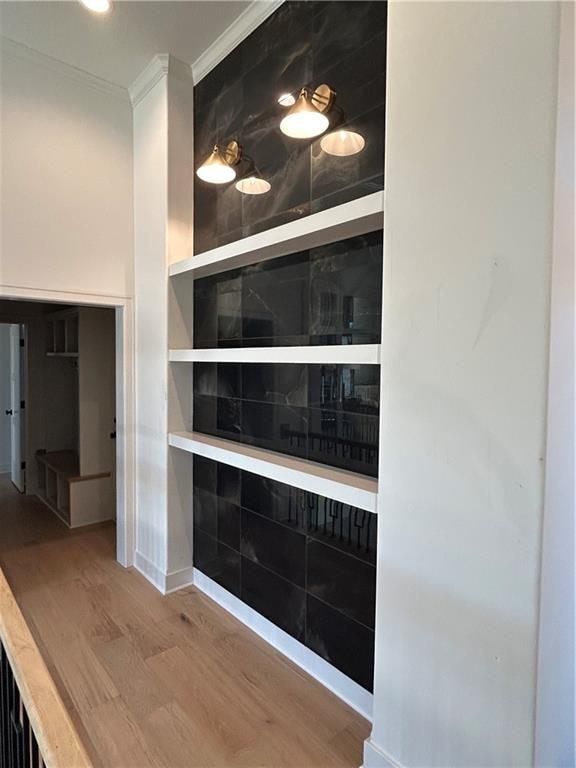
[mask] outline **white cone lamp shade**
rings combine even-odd
[[[341,129],[332,132],[324,136],[321,140],[321,149],[328,154],[336,156],[350,156],[358,153],[362,151],[365,145],[365,140],[359,133]]]
[[[239,180],[235,185],[237,190],[245,194],[253,195],[266,194],[271,188],[270,183],[264,179],[255,176],[251,176]]]
[[[329,126],[329,121],[327,117],[313,105],[305,89],[303,89],[298,99],[287,115],[283,118],[280,124],[280,128],[283,133],[291,138],[302,139],[314,138],[326,131]]]
[[[236,177],[236,172],[222,155],[218,147],[219,146],[215,146],[211,154],[208,158],[197,170],[197,174],[199,178],[206,182],[214,184],[224,184],[233,181]]]

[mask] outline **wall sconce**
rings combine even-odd
[[[271,188],[271,184],[261,176],[252,158],[244,154],[240,179],[236,182],[235,187],[239,192],[249,195],[259,195],[267,193]]]
[[[253,195],[258,195],[267,193],[271,188],[270,183],[255,173],[252,174],[245,177],[236,182],[235,186],[237,190],[244,194]]]
[[[291,93],[286,93],[277,98],[277,102],[282,106],[286,107],[290,107],[294,105],[296,100]]]
[[[325,132],[328,128],[330,123],[326,115],[332,105],[335,94],[327,84],[321,84],[312,93],[306,88],[302,88],[296,102],[290,109],[288,113],[281,121],[280,128],[283,133],[291,138],[304,139],[313,138]],[[280,98],[286,102],[287,94]]]
[[[282,106],[291,107],[280,123],[280,130],[289,137],[302,139],[313,138],[326,132],[330,126],[330,121],[326,114],[333,110],[336,94],[328,85],[322,84],[312,93],[306,88],[302,88],[298,99],[294,104],[294,97],[288,93],[281,95],[278,99],[278,103]],[[328,154],[336,156],[351,156],[362,151],[365,145],[365,140],[359,133],[341,128],[331,131],[324,136],[321,141],[321,149]],[[336,118],[332,120],[332,124],[341,125],[345,119],[343,111],[336,107]]]
[[[198,168],[196,172],[199,178],[206,182],[216,184],[224,184],[233,181],[236,177],[236,171],[233,166],[239,163],[242,154],[240,146],[237,141],[231,141],[226,147],[222,147],[216,144],[212,152],[205,162]]]
[[[336,156],[350,156],[358,153],[362,151],[365,145],[365,141],[362,135],[356,132],[343,129],[339,129],[329,133],[322,137],[320,144],[322,150],[328,154]]]

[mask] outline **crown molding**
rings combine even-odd
[[[184,81],[191,81],[191,70],[189,65],[169,54],[156,54],[128,89],[132,106],[135,107],[154,87],[159,82],[170,74],[171,76]]]
[[[11,39],[0,35],[0,51],[11,57],[30,62],[36,65],[66,77],[82,85],[98,92],[124,101],[128,101],[128,90],[79,68],[73,66]]]
[[[169,54],[157,54],[134,81],[128,89],[131,102],[133,107],[137,105],[152,89],[161,79],[167,76],[169,68]]]
[[[205,76],[219,63],[240,43],[264,21],[279,7],[283,4],[284,0],[254,0],[242,13],[210,46],[205,52],[195,60],[191,66],[193,82],[197,84]]]

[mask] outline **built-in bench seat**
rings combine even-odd
[[[50,452],[38,451],[36,457],[38,464],[38,497],[71,528],[103,521],[114,517],[114,494],[112,474],[108,472],[86,475],[80,475],[80,462],[78,454],[70,449]]]

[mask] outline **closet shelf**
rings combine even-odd
[[[282,256],[333,242],[368,233],[383,227],[383,218],[384,192],[377,192],[264,231],[179,261],[170,266],[169,273],[171,277],[185,274],[196,278]]]
[[[380,344],[359,344],[357,345],[297,346],[222,348],[198,349],[172,349],[169,353],[169,361],[175,363],[185,362],[226,363],[263,363],[280,364],[284,363],[338,365],[380,364]]]
[[[196,432],[174,432],[169,434],[169,445],[176,448],[248,471],[349,505],[375,513],[378,485],[377,480],[363,475],[275,452]]]

